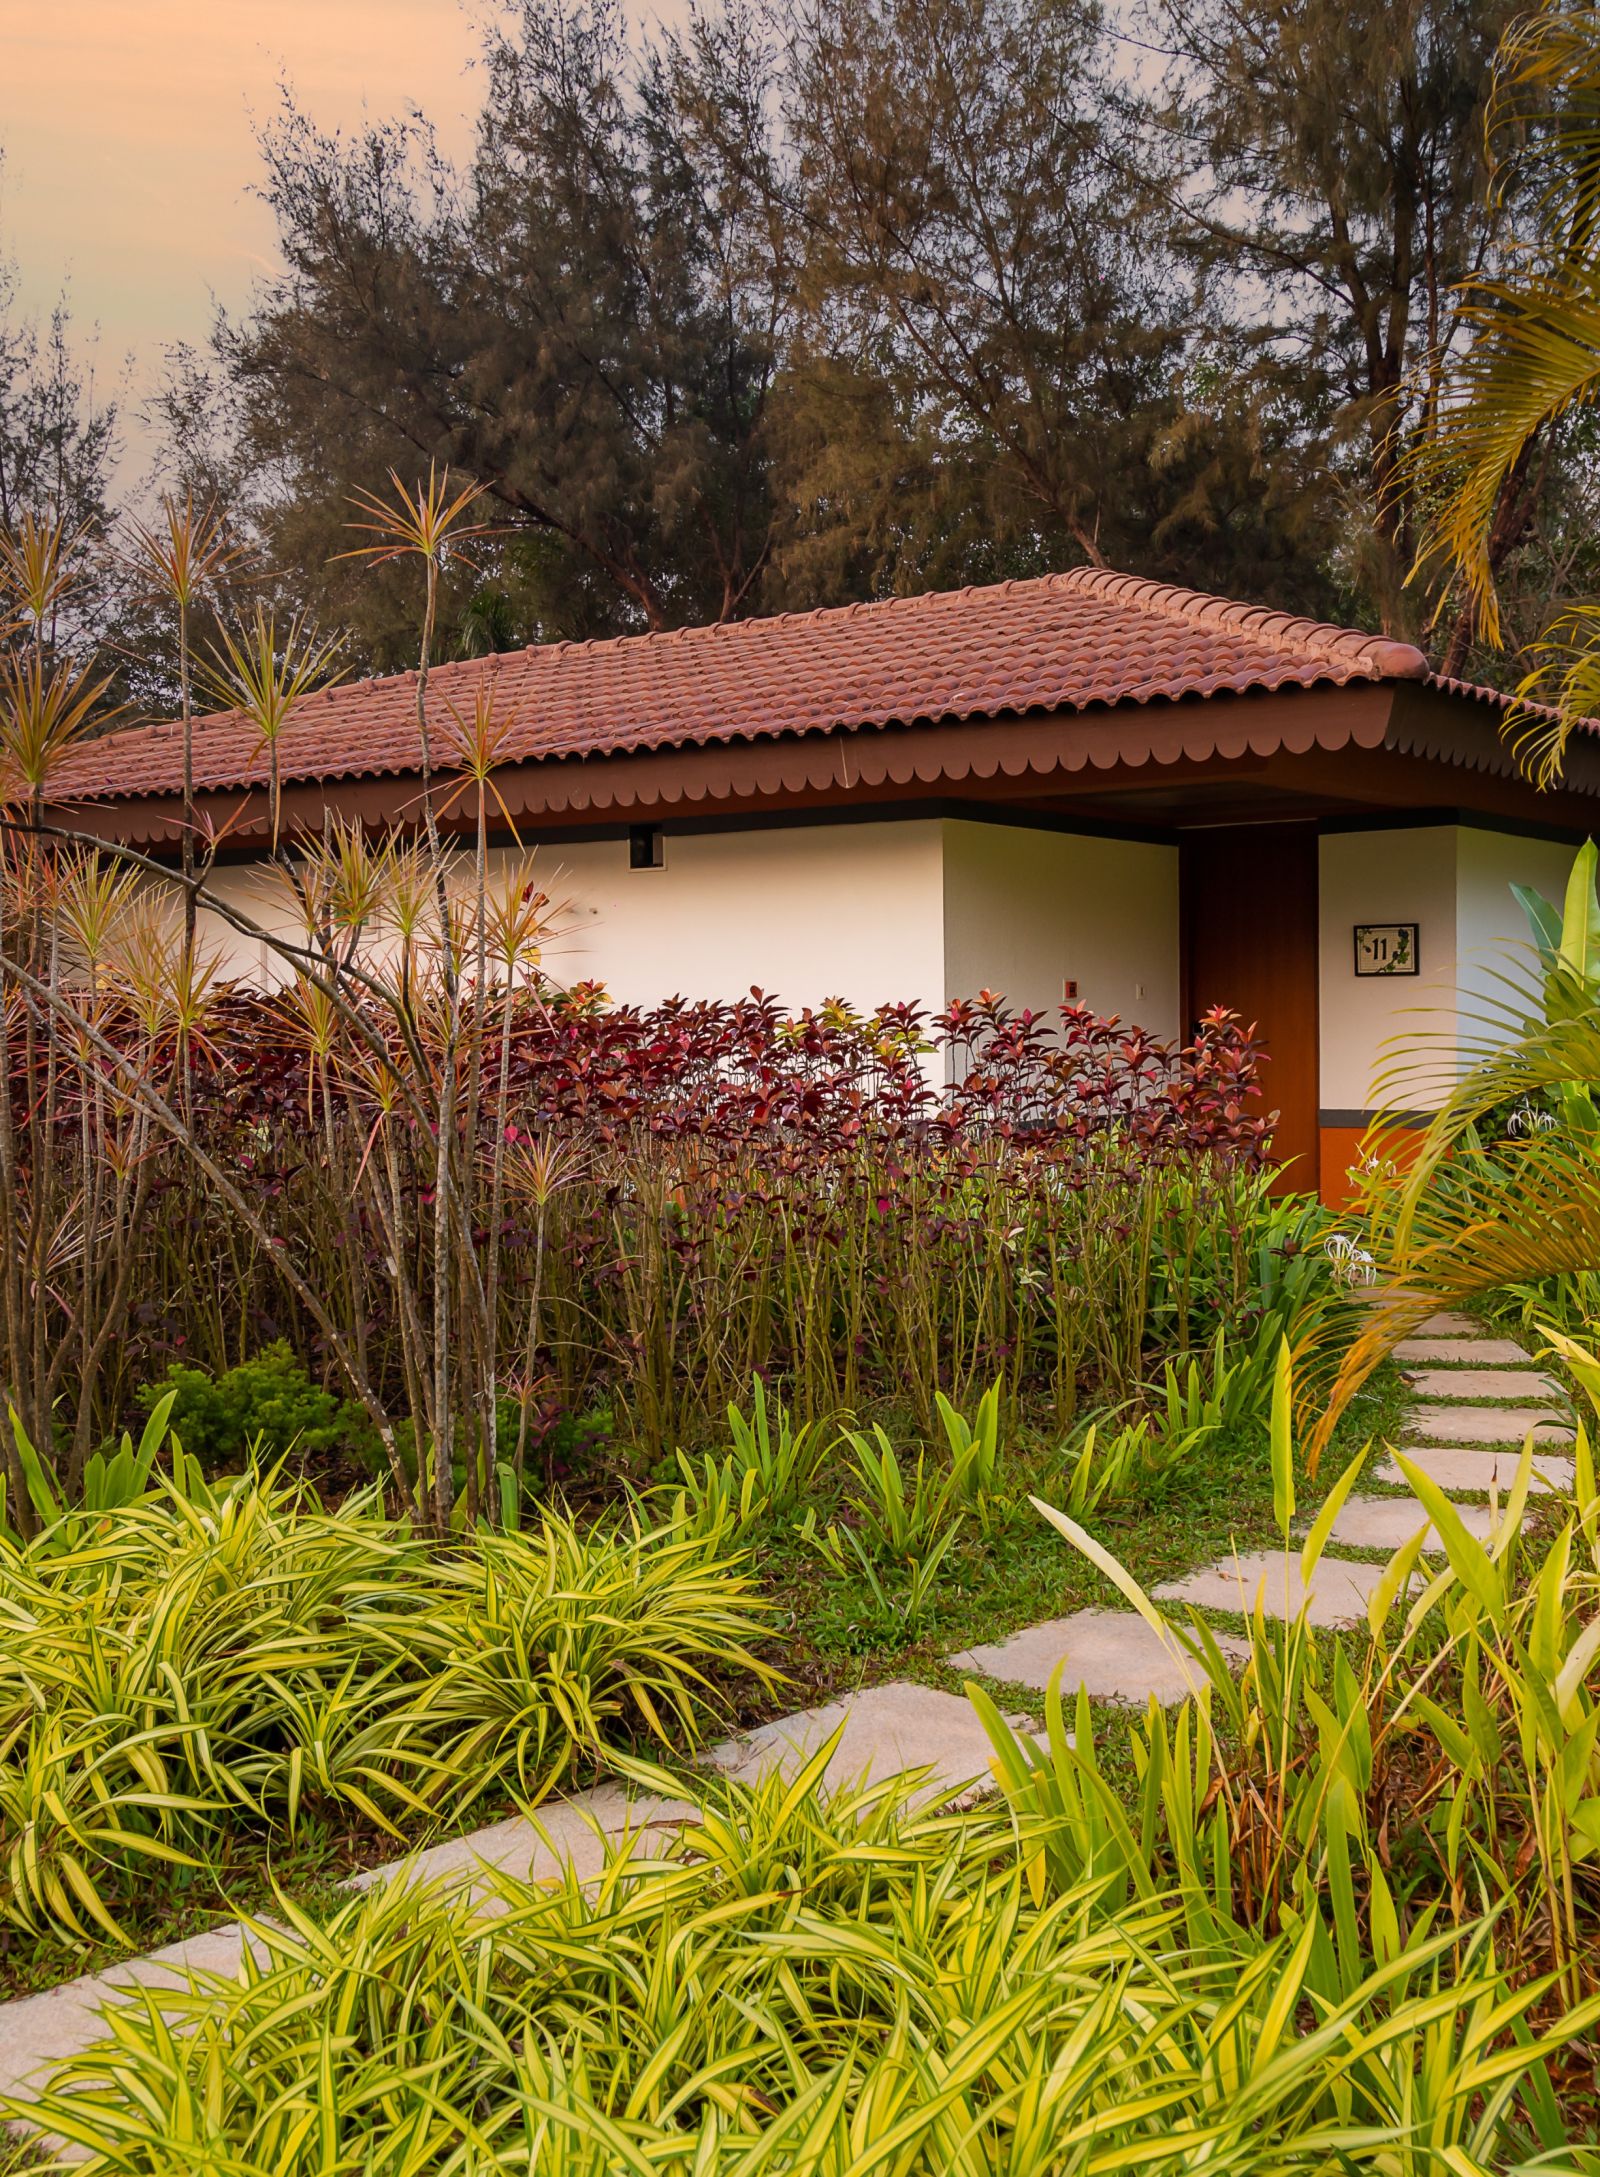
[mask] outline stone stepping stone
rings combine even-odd
[[[139,1986],[185,1990],[191,1973],[204,1971],[233,1975],[238,1971],[244,1944],[243,1930],[234,1922],[141,1956],[123,1961],[100,1973],[84,1975],[41,1993],[0,2005],[0,2094],[26,2095],[29,2085],[62,2061],[104,2037],[101,2009],[120,1991]],[[258,1956],[265,1958],[262,1946],[255,1944]]]
[[[1457,1369],[1440,1368],[1419,1370],[1411,1377],[1410,1388],[1414,1396],[1425,1401],[1522,1399],[1536,1401],[1560,1397],[1560,1386],[1549,1376],[1532,1370],[1473,1367]]]
[[[976,1783],[989,1784],[992,1747],[974,1708],[960,1697],[912,1682],[898,1681],[865,1690],[767,1724],[715,1748],[707,1758],[717,1768],[741,1781],[754,1782],[776,1771],[792,1776],[843,1722],[845,1731],[823,1775],[830,1788],[883,1780],[906,1769],[927,1768],[931,1774],[914,1799],[917,1805],[947,1800]]]
[[[1482,1326],[1477,1320],[1459,1312],[1444,1311],[1431,1316],[1415,1326],[1415,1335],[1426,1337],[1469,1337],[1481,1334]]]
[[[1503,1500],[1515,1476],[1520,1448],[1493,1450],[1465,1447],[1410,1445],[1404,1447],[1406,1457],[1445,1491],[1488,1495],[1493,1485]],[[1574,1460],[1552,1452],[1535,1453],[1533,1464],[1535,1485],[1563,1492],[1571,1489],[1574,1479]],[[1410,1486],[1398,1464],[1391,1458],[1374,1471],[1373,1479],[1404,1488]]]
[[[1346,1500],[1330,1532],[1331,1541],[1347,1548],[1382,1551],[1390,1555],[1407,1543],[1426,1525],[1427,1535],[1423,1549],[1436,1553],[1440,1548],[1439,1540],[1424,1511],[1412,1497],[1385,1497],[1357,1494]],[[1458,1513],[1470,1533],[1485,1542],[1492,1532],[1488,1507],[1461,1506]]]
[[[1478,1368],[1530,1362],[1532,1355],[1514,1340],[1507,1338],[1454,1339],[1413,1337],[1400,1341],[1393,1350],[1395,1358],[1403,1362],[1423,1362],[1437,1365],[1452,1364]]]
[[[617,1783],[605,1783],[587,1791],[547,1802],[534,1817],[516,1816],[355,1875],[345,1886],[360,1890],[398,1879],[479,1885],[489,1873],[499,1871],[533,1882],[553,1878],[570,1866],[585,1882],[600,1874],[608,1842],[631,1830],[667,1839],[696,1811],[689,1803],[629,1792]]]
[[[1082,1686],[1092,1698],[1145,1705],[1152,1696],[1163,1704],[1175,1703],[1194,1693],[1205,1680],[1204,1672],[1182,1649],[1169,1648],[1138,1613],[1089,1608],[1067,1617],[1030,1626],[999,1643],[975,1647],[946,1658],[954,1669],[1046,1690],[1060,1667],[1062,1697],[1071,1700]],[[1217,1635],[1219,1645],[1231,1661],[1243,1662],[1250,1653],[1249,1644],[1235,1635]]]
[[[1405,1421],[1405,1434],[1431,1443],[1458,1446],[1514,1446],[1519,1447],[1531,1431],[1537,1444],[1570,1442],[1575,1431],[1557,1414],[1537,1408],[1515,1407],[1511,1408],[1442,1406],[1416,1409]]]
[[[1268,1616],[1294,1619],[1307,1599],[1298,1553],[1264,1549],[1224,1561],[1154,1589],[1154,1600],[1178,1602],[1244,1616],[1253,1615],[1259,1598]],[[1335,1627],[1357,1623],[1365,1617],[1368,1600],[1384,1576],[1385,1567],[1371,1563],[1323,1558],[1316,1565],[1310,1586],[1308,1620],[1315,1627]]]

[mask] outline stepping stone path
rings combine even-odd
[[[1517,1363],[1531,1363],[1532,1356],[1520,1345],[1510,1339],[1483,1337],[1469,1341],[1428,1335],[1403,1340],[1394,1348],[1394,1356],[1399,1362],[1462,1365],[1477,1369],[1496,1368]]]
[[[1420,1407],[1407,1422],[1405,1435],[1432,1443],[1475,1446],[1502,1445],[1520,1447],[1530,1432],[1538,1445],[1571,1441],[1574,1431],[1560,1415],[1547,1410],[1517,1407],[1471,1406]]]
[[[1426,1365],[1413,1386],[1422,1404],[1408,1420],[1406,1456],[1450,1493],[1483,1497],[1509,1486],[1526,1431],[1548,1446],[1572,1436],[1564,1419],[1540,1406],[1458,1403],[1475,1400],[1543,1400],[1552,1388],[1516,1341],[1483,1336],[1470,1318],[1441,1313],[1396,1349],[1401,1361]],[[929,1771],[921,1797],[946,1801],[988,1775],[989,1746],[970,1704],[954,1695],[906,1681],[857,1692],[760,1728],[714,1749],[706,1759],[724,1774],[745,1779],[794,1771],[843,1723],[843,1734],[825,1773],[835,1786],[915,1767]],[[1003,1640],[959,1651],[946,1660],[960,1673],[1043,1690],[1059,1670],[1062,1693],[1137,1704],[1180,1701],[1191,1689],[1196,1667],[1167,1647],[1137,1613],[1095,1608],[1028,1627]],[[569,1864],[585,1880],[601,1866],[608,1840],[633,1830],[668,1838],[692,1809],[607,1784],[544,1808],[538,1825],[518,1817],[354,1878],[354,1887],[425,1878],[477,1884],[494,1868],[537,1879]],[[99,2010],[121,1986],[179,1984],[190,1970],[237,1971],[243,1932],[233,1925],[0,2008],[0,2092],[21,2092],[29,2079],[100,2036]],[[1262,1600],[1269,1613],[1296,1612],[1306,1597],[1297,1556],[1261,1550],[1238,1555],[1155,1589],[1158,1601],[1196,1604],[1238,1618]],[[1424,1518],[1413,1498],[1352,1495],[1331,1531],[1333,1548],[1388,1555],[1415,1535]],[[1308,1595],[1312,1623],[1331,1626],[1359,1621],[1385,1567],[1374,1558],[1323,1556]],[[1536,1455],[1535,1474],[1552,1487],[1571,1486],[1572,1459],[1547,1448]],[[1481,1503],[1459,1508],[1470,1532],[1487,1537],[1490,1510]],[[1223,1654],[1240,1662],[1249,1650],[1237,1633],[1218,1633]],[[1390,1459],[1370,1479],[1405,1489],[1405,1477]]]
[[[631,1831],[666,1840],[695,1812],[690,1803],[627,1791],[618,1784],[602,1784],[588,1791],[549,1802],[534,1819],[518,1816],[422,1850],[404,1861],[366,1870],[352,1878],[348,1887],[362,1890],[400,1879],[484,1886],[488,1875],[501,1872],[523,1880],[543,1880],[570,1866],[585,1880],[601,1872],[608,1842]]]
[[[1413,1396],[1425,1402],[1547,1400],[1560,1397],[1560,1388],[1551,1377],[1531,1370],[1487,1367],[1438,1367],[1419,1370],[1410,1377]]]
[[[1251,1617],[1260,1605],[1270,1616],[1294,1618],[1305,1604],[1311,1625],[1328,1628],[1351,1625],[1364,1618],[1370,1597],[1385,1575],[1383,1563],[1322,1557],[1308,1587],[1302,1577],[1298,1554],[1269,1549],[1238,1555],[1153,1589],[1153,1600]],[[1421,1524],[1413,1504],[1411,1533]]]
[[[1488,1497],[1493,1490],[1503,1500],[1514,1478],[1520,1455],[1519,1445],[1492,1450],[1411,1444],[1403,1447],[1406,1458],[1449,1494],[1467,1494]],[[1574,1461],[1555,1452],[1535,1452],[1532,1469],[1535,1486],[1553,1490],[1570,1489],[1574,1476]],[[1382,1462],[1371,1478],[1402,1489],[1410,1485],[1398,1464],[1392,1458]]]
[[[1442,1313],[1424,1323],[1394,1350],[1401,1363],[1428,1363],[1413,1374],[1413,1388],[1425,1404],[1407,1420],[1404,1456],[1448,1493],[1486,1497],[1493,1491],[1503,1496],[1512,1481],[1527,1433],[1533,1431],[1536,1447],[1559,1446],[1571,1441],[1574,1432],[1564,1417],[1542,1408],[1438,1403],[1450,1399],[1521,1399],[1542,1394],[1546,1379],[1528,1367],[1533,1357],[1516,1340],[1484,1336],[1468,1317]],[[1573,1460],[1558,1449],[1537,1448],[1532,1466],[1536,1485],[1565,1490],[1573,1481]],[[1373,1472],[1372,1479],[1401,1488],[1409,1486],[1397,1462],[1390,1457]]]
[[[1094,1698],[1145,1706],[1151,1697],[1164,1704],[1183,1700],[1203,1682],[1204,1672],[1176,1643],[1169,1647],[1137,1613],[1093,1608],[1024,1629],[1003,1642],[956,1653],[946,1660],[961,1672],[1046,1690],[1059,1669],[1064,1694],[1073,1696],[1081,1686]],[[1237,1636],[1222,1634],[1218,1644],[1230,1660],[1242,1662],[1249,1652],[1248,1644]]]
[[[1342,1508],[1331,1531],[1333,1541],[1346,1548],[1383,1551],[1392,1556],[1426,1525],[1425,1551],[1439,1550],[1438,1536],[1413,1499],[1353,1494]],[[1479,1540],[1488,1541],[1492,1528],[1489,1506],[1461,1505],[1456,1508],[1468,1532]],[[1397,1469],[1393,1469],[1402,1489],[1406,1486]]]
[[[960,1697],[913,1682],[891,1682],[776,1721],[713,1749],[707,1760],[721,1772],[740,1781],[755,1782],[775,1772],[792,1777],[842,1724],[842,1736],[824,1771],[824,1782],[831,1787],[882,1780],[908,1769],[927,1769],[927,1780],[914,1796],[914,1804],[944,1801],[990,1781],[991,1745],[974,1708]]]

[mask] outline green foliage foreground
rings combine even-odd
[[[536,1882],[489,1874],[476,1898],[395,1879],[316,1922],[286,1897],[237,1974],[117,2002],[103,2043],[62,2065],[39,2098],[9,2110],[86,2155],[90,2172],[413,2177],[1047,2177],[1214,2171],[1233,2177],[1503,2177],[1531,2171],[1600,2177],[1593,2092],[1600,1916],[1600,1498],[1587,1436],[1579,1433],[1572,1500],[1536,1495],[1530,1447],[1482,1544],[1417,1469],[1417,1535],[1393,1560],[1362,1626],[1329,1636],[1258,1612],[1237,1678],[1205,1631],[1167,1626],[1125,1570],[1067,1516],[1039,1508],[1196,1666],[1197,1700],[1106,1733],[1083,1700],[1072,1729],[1054,1693],[1041,1746],[972,1690],[993,1742],[1000,1797],[944,1813],[919,1804],[917,1777],[826,1794],[830,1742],[800,1775],[745,1785],[611,1756],[636,1785],[689,1803],[603,1848],[599,1874]],[[558,1531],[540,1544],[487,1543],[448,1574],[484,1625],[477,1676],[465,1659],[466,1631],[426,1633],[448,1599],[381,1604],[415,1627],[423,1691],[396,1697],[400,1714],[445,1718],[460,1774],[506,1756],[508,1724],[483,1725],[486,1692],[507,1675],[511,1551],[556,1568],[567,1546]],[[707,1599],[680,1564],[669,1585],[602,1612],[592,1679],[644,1703],[693,1672],[692,1640],[729,1647],[747,1629],[742,1602]],[[1346,1471],[1299,1544],[1288,1354],[1273,1394],[1271,1466],[1285,1564],[1309,1578],[1361,1462]],[[751,1461],[781,1479],[804,1450],[769,1416],[750,1432]],[[611,1543],[644,1576],[690,1545],[677,1528]],[[523,1574],[549,1626],[560,1581]],[[989,1431],[952,1417],[979,1465]],[[1439,1531],[1439,1558],[1420,1552],[1425,1515]],[[520,1652],[542,1654],[523,1617]]]
[[[327,1511],[307,1488],[254,1471],[212,1489],[185,1459],[183,1482],[104,1511],[69,1511],[26,1546],[0,1532],[0,1921],[77,1938],[122,1937],[117,1915],[155,1878],[181,1881],[225,1832],[284,1836],[329,1811],[412,1836],[494,1794],[532,1801],[603,1761],[609,1741],[643,1738],[694,1745],[717,1672],[764,1672],[749,1646],[765,1629],[765,1607],[717,1540],[624,1519],[585,1529],[552,1514],[527,1533],[477,1534],[444,1551],[387,1517],[374,1491]]]
[[[1529,2022],[1543,1989],[1508,1989],[1486,1927],[1416,1939],[1388,1966],[1343,1975],[1323,1921],[1205,1955],[1186,1948],[1178,1914],[1161,1902],[1114,1906],[1097,1883],[1037,1896],[1003,1814],[919,1815],[897,1787],[821,1800],[814,1790],[827,1749],[793,1785],[723,1786],[667,1847],[636,1837],[611,1850],[600,1878],[541,1887],[497,1877],[480,1903],[396,1884],[358,1899],[322,1929],[289,1910],[236,1982],[207,1977],[175,2002],[142,1994],[112,2013],[112,2041],[67,2065],[30,2115],[87,2155],[89,2172],[166,2172],[174,2167],[274,2177],[512,2171],[559,2177],[754,2177],[756,2172],[953,2177],[1143,2171],[1436,2173],[1600,2168],[1600,2157],[1556,2153],[1562,2130],[1545,2069],[1578,2020],[1539,2033]]]

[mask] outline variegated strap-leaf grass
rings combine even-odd
[[[1191,1943],[1177,1899],[1115,1900],[1099,1879],[1033,1891],[1004,1805],[942,1815],[919,1810],[900,1783],[823,1795],[816,1761],[799,1777],[701,1783],[702,1803],[676,1836],[631,1835],[609,1845],[598,1875],[532,1883],[498,1872],[483,1897],[398,1883],[362,1894],[320,1926],[284,1898],[238,1978],[201,1975],[184,1991],[134,1991],[108,2014],[106,2041],[61,2065],[36,2099],[4,2110],[52,2133],[100,2177],[188,2168],[290,2177],[362,2172],[613,2177],[1181,2177],[1201,2167],[1246,2177],[1375,2169],[1406,2177],[1506,2171],[1524,2149],[1556,2157],[1563,2136],[1545,2065],[1594,2020],[1595,2005],[1553,2027],[1536,2022],[1547,1982],[1510,1991],[1487,1925],[1411,1932],[1394,1956],[1327,1988],[1330,1930],[1314,1911],[1281,1932],[1243,1930],[1210,1954]],[[643,1770],[638,1781],[682,1792],[682,1781]]]
[[[367,1824],[412,1842],[485,1800],[533,1802],[637,1740],[682,1753],[697,1745],[723,1679],[772,1676],[753,1648],[766,1630],[766,1607],[717,1538],[632,1520],[586,1529],[553,1514],[525,1534],[472,1536],[445,1552],[388,1519],[374,1494],[327,1512],[304,1487],[252,1471],[219,1489],[160,1487],[105,1519],[67,1513],[29,1544],[0,1551],[0,1919],[73,1942],[124,1941],[127,1907],[182,1881],[194,1895],[229,1834],[290,1838],[314,1814]]]

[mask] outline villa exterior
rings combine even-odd
[[[562,980],[600,979],[619,1001],[735,996],[756,984],[795,1006],[838,995],[861,1007],[1001,991],[1016,1005],[1052,1009],[1067,995],[1175,1037],[1217,1002],[1258,1023],[1271,1059],[1267,1092],[1295,1182],[1340,1198],[1387,1042],[1422,1007],[1432,1028],[1526,936],[1512,881],[1559,896],[1574,849],[1596,825],[1600,745],[1579,737],[1559,790],[1536,792],[1501,735],[1504,697],[1436,676],[1412,646],[1087,568],[1038,580],[599,643],[555,645],[437,668],[428,697],[437,736],[486,701],[501,733],[499,846],[539,844],[542,884],[565,908],[547,967]],[[325,806],[375,827],[417,819],[415,680],[410,674],[336,687],[303,702],[278,744],[285,825],[320,829]],[[172,725],[118,732],[77,752],[55,783],[54,818],[167,856],[181,836],[180,735]],[[202,822],[226,840],[216,881],[243,904],[259,886],[268,836],[268,758],[251,728],[228,715],[197,726],[195,775]],[[235,972],[258,975],[266,965],[229,938]],[[436,798],[458,824],[468,811],[446,778]]]

